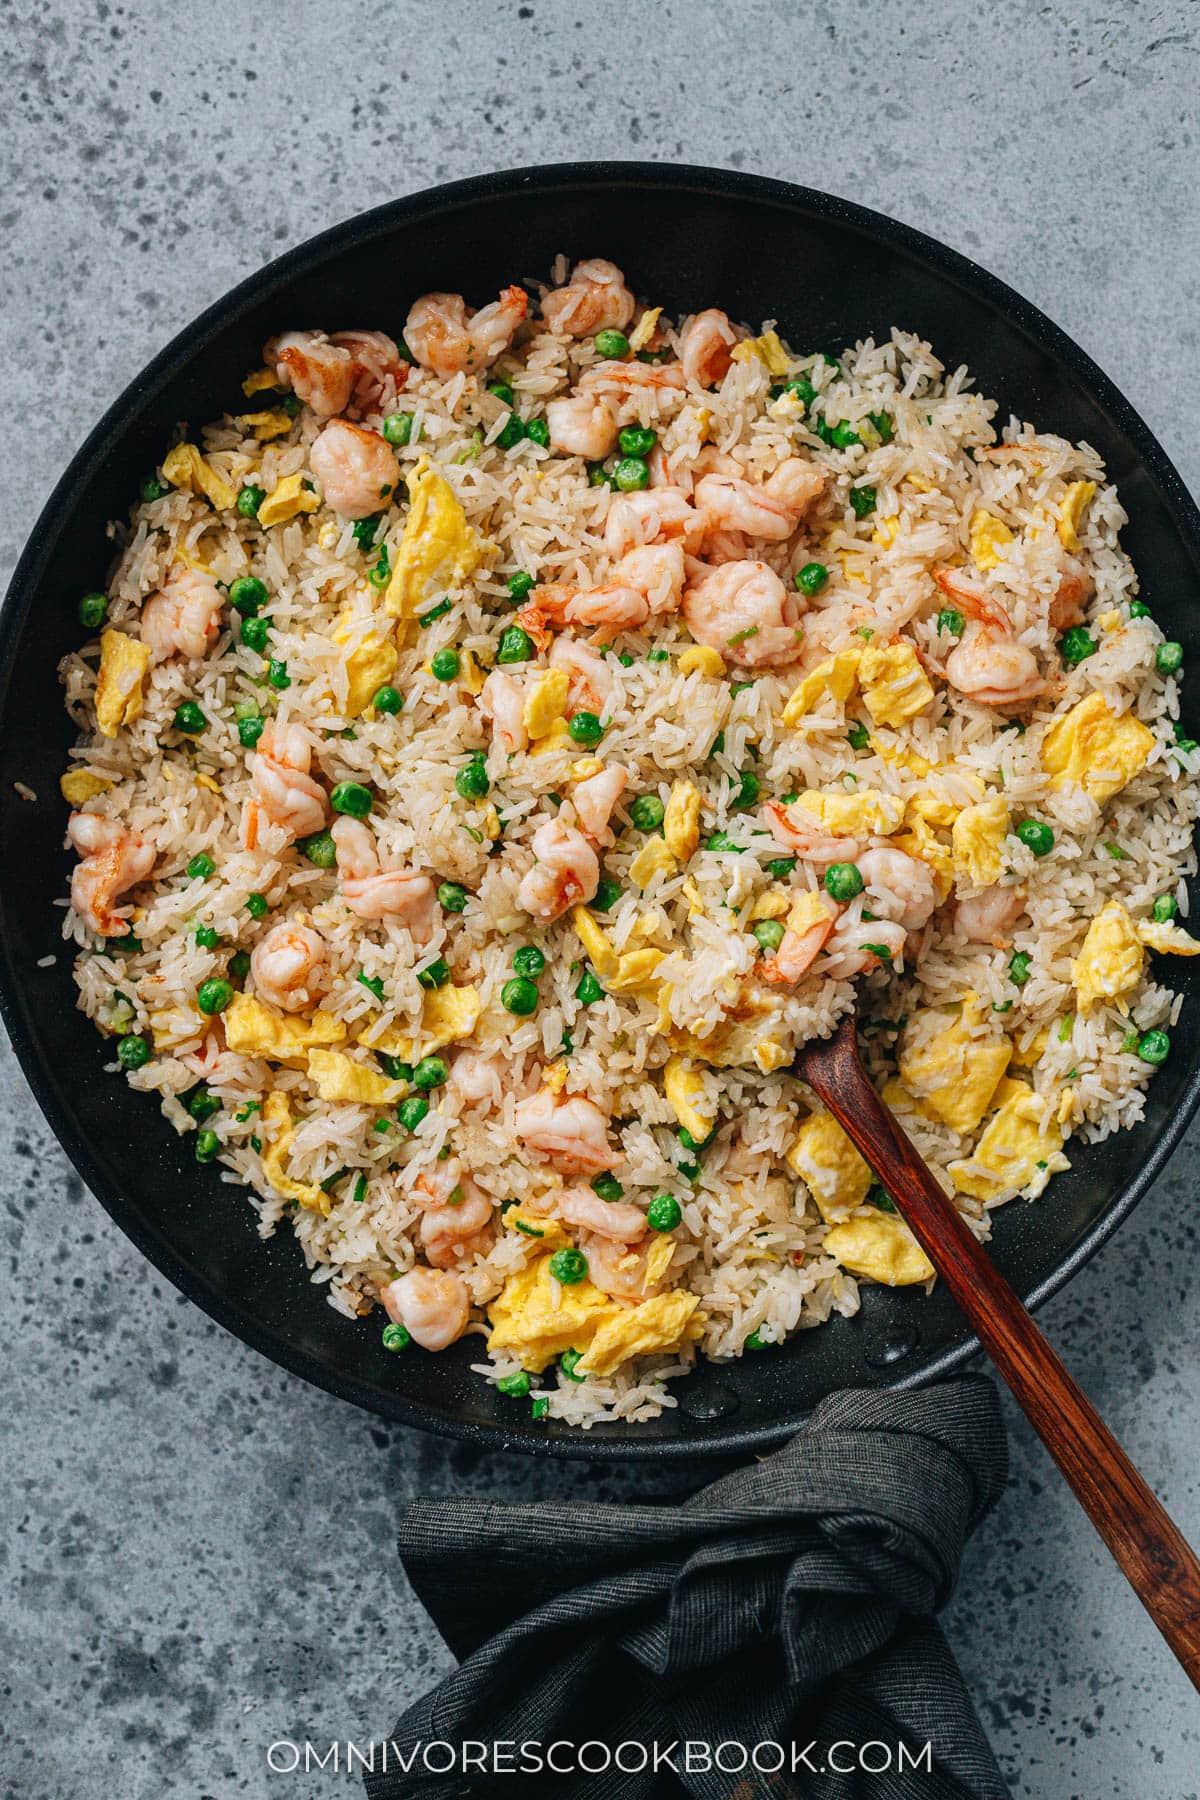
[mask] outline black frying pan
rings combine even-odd
[[[500,1448],[598,1458],[740,1452],[781,1439],[824,1394],[845,1384],[909,1386],[958,1366],[975,1345],[950,1296],[864,1286],[862,1312],[730,1365],[704,1363],[675,1389],[680,1404],[647,1426],[600,1426],[587,1433],[539,1423],[468,1372],[482,1345],[472,1337],[440,1356],[383,1351],[377,1321],[351,1323],[327,1305],[286,1230],[263,1246],[242,1193],[200,1165],[147,1098],[101,1070],[111,1051],[81,1015],[57,928],[69,870],[58,785],[73,734],[61,704],[55,664],[79,639],[77,596],[102,583],[110,553],[104,522],[125,512],[141,478],[161,457],[178,420],[200,424],[233,404],[268,335],[291,326],[379,326],[398,335],[411,298],[430,289],[460,291],[479,304],[511,280],[547,273],[554,254],[610,256],[637,290],[675,315],[711,303],[753,324],[772,316],[796,346],[831,350],[896,323],[928,337],[949,367],[966,361],[981,389],[1038,427],[1097,446],[1132,518],[1124,537],[1157,618],[1194,663],[1200,652],[1200,516],[1154,436],[1098,368],[1041,313],[967,260],[918,233],[844,201],[753,176],[630,163],[532,169],[466,181],[382,207],[325,233],[251,277],[154,358],[87,439],[51,497],[20,560],[0,623],[0,1008],[32,1089],[80,1174],[120,1226],[167,1277],[231,1331],[290,1370],[347,1399],[390,1417]],[[1150,1085],[1146,1123],[1095,1148],[1072,1147],[1073,1165],[1035,1205],[1012,1203],[995,1217],[995,1255],[1019,1293],[1034,1305],[1064,1283],[1128,1213],[1163,1165],[1200,1097],[1200,1039],[1190,1000],[1173,1035],[1174,1053]],[[1194,964],[1173,961],[1170,980],[1191,992]],[[16,795],[16,781],[36,791],[35,804]]]

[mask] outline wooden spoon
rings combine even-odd
[[[793,1067],[836,1118],[893,1199],[1134,1590],[1195,1687],[1200,1688],[1200,1561],[946,1195],[885,1103],[859,1061],[854,1018],[844,1018],[831,1038],[804,1045]]]

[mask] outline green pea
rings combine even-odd
[[[738,810],[754,807],[760,797],[761,785],[757,776],[752,770],[743,770],[740,775],[739,785],[731,800],[731,805]]]
[[[468,800],[486,797],[490,789],[490,781],[482,757],[477,760],[473,758],[459,770],[455,778],[455,787],[460,797]]]
[[[894,1201],[888,1191],[880,1184],[873,1184],[867,1193],[867,1203],[886,1213],[896,1213],[897,1209]]]
[[[270,627],[270,620],[263,617],[253,617],[243,620],[240,629],[240,642],[254,652],[260,653],[266,649]]]
[[[195,1157],[198,1162],[207,1163],[215,1159],[220,1149],[220,1141],[215,1131],[205,1127],[196,1134],[194,1150]]]
[[[438,886],[438,901],[445,911],[458,914],[464,911],[468,900],[468,893],[465,887],[457,883],[445,882]]]
[[[1019,987],[1024,986],[1029,979],[1032,961],[1031,953],[1024,952],[1017,952],[1011,957],[1008,970],[1010,982]]]
[[[417,974],[418,984],[428,991],[447,985],[451,978],[450,968],[443,957],[438,957],[435,961]]]
[[[615,329],[603,329],[594,337],[594,346],[599,357],[610,360],[621,359],[629,355],[630,351],[629,341],[625,334]]]
[[[862,440],[857,431],[846,421],[840,421],[831,428],[831,440],[834,447],[843,448],[861,444]]]
[[[607,912],[620,897],[622,892],[621,883],[608,876],[601,876],[595,895],[589,904],[594,911]]]
[[[1170,1051],[1170,1039],[1166,1032],[1155,1029],[1143,1033],[1137,1042],[1137,1053],[1140,1059],[1152,1065],[1159,1065],[1167,1059]]]
[[[809,597],[814,596],[822,590],[829,580],[829,569],[819,562],[814,561],[806,564],[795,575],[795,587]]]
[[[408,1348],[412,1342],[411,1335],[403,1325],[395,1322],[390,1322],[382,1329],[381,1338],[382,1345],[388,1352],[399,1353]]]
[[[219,935],[213,926],[201,925],[194,930],[194,938],[197,945],[204,949],[213,949],[220,943]]]
[[[859,869],[853,862],[833,863],[827,868],[824,878],[824,886],[831,897],[840,902],[847,902],[863,891],[864,881]]]
[[[397,1110],[397,1117],[402,1127],[409,1132],[415,1131],[430,1111],[429,1103],[421,1094],[414,1094],[403,1100]]]
[[[638,457],[623,457],[617,462],[613,471],[613,479],[618,490],[622,492],[632,492],[646,489],[649,484],[649,469],[645,460]]]
[[[150,1060],[151,1046],[145,1037],[131,1034],[121,1038],[117,1048],[117,1059],[124,1070],[135,1070],[141,1068]]]
[[[460,653],[452,647],[444,647],[435,652],[431,660],[430,667],[431,672],[437,681],[448,682],[455,680],[459,673],[461,665]]]
[[[330,831],[323,831],[297,841],[297,848],[316,866],[323,869],[332,869],[336,864],[336,847]]]
[[[419,1089],[431,1090],[442,1085],[447,1081],[449,1074],[448,1064],[439,1056],[429,1056],[420,1060],[413,1070],[413,1085]]]
[[[891,442],[895,433],[895,426],[893,418],[887,413],[870,413],[868,417],[879,436],[881,443],[886,444]]]
[[[1155,922],[1162,923],[1169,923],[1174,920],[1177,914],[1177,903],[1174,897],[1169,895],[1160,895],[1154,902],[1152,910],[1152,917]]]
[[[513,604],[518,605],[525,600],[535,584],[534,576],[525,571],[518,571],[508,578],[506,585],[508,594]]]
[[[654,430],[639,426],[628,426],[621,429],[618,435],[618,442],[622,455],[632,457],[647,458],[657,443],[657,434]]]
[[[718,853],[742,853],[742,846],[738,845],[726,832],[715,832],[707,840],[704,846],[707,850]]]
[[[875,511],[877,499],[877,489],[873,486],[862,486],[853,488],[850,494],[850,503],[855,516],[860,519],[867,517]]]
[[[548,1417],[550,1403],[549,1396],[545,1394],[540,1394],[533,1397],[531,1404],[531,1418],[536,1421]]]
[[[546,959],[542,951],[535,946],[529,945],[516,950],[512,960],[512,966],[516,974],[536,978],[544,972],[546,965]]]
[[[253,715],[239,720],[237,726],[239,741],[242,746],[248,749],[255,748],[265,728],[266,720],[260,715]]]
[[[854,722],[847,732],[847,740],[852,748],[857,752],[861,752],[870,748],[870,734],[867,728],[859,722]]]
[[[678,1133],[679,1142],[684,1149],[690,1153],[696,1154],[702,1151],[711,1143],[715,1133],[715,1127],[703,1140],[697,1140],[694,1136],[686,1127],[681,1127]]]
[[[568,734],[573,742],[583,747],[593,747],[600,742],[604,734],[604,728],[598,716],[588,711],[581,711],[574,714],[568,722]]]
[[[1151,608],[1144,602],[1139,599],[1130,602],[1129,612],[1131,618],[1146,618],[1151,617]]]
[[[285,660],[271,659],[268,665],[268,682],[275,690],[282,691],[291,685],[291,680]]]
[[[244,576],[234,580],[229,589],[229,599],[232,606],[242,615],[248,617],[257,615],[268,599],[268,591],[265,585],[258,577]]]
[[[549,1273],[559,1282],[564,1285],[576,1285],[588,1275],[588,1266],[586,1256],[576,1248],[572,1247],[559,1250],[552,1255],[549,1264]]]
[[[531,1377],[527,1371],[522,1370],[497,1380],[495,1386],[498,1392],[510,1398],[523,1398],[529,1395],[531,1384]]]
[[[505,629],[501,636],[497,653],[497,664],[503,666],[517,664],[528,661],[535,651],[532,638],[521,626],[513,625]]]
[[[514,411],[509,417],[494,441],[495,446],[503,450],[508,450],[518,445],[525,435],[525,424]]]
[[[218,1015],[226,1009],[234,997],[234,991],[230,982],[222,978],[213,978],[202,983],[197,992],[197,1003],[200,1011],[209,1016]]]
[[[247,911],[256,919],[262,919],[269,909],[269,903],[265,895],[256,891],[248,895],[245,903]]]
[[[670,654],[668,650],[664,648],[656,648],[647,652],[646,661],[652,664],[664,663],[669,661]]]
[[[414,414],[399,412],[387,416],[383,423],[383,435],[386,441],[395,447],[405,447],[410,443],[414,421]]]
[[[603,997],[603,990],[598,980],[591,970],[585,969],[575,990],[575,996],[583,1006],[593,1005]]]
[[[785,934],[785,928],[779,920],[767,919],[755,923],[752,928],[752,934],[763,951],[773,951],[778,948]]]
[[[377,712],[387,715],[397,715],[402,711],[404,703],[403,697],[393,686],[385,685],[375,692],[371,704]]]
[[[186,1100],[186,1107],[191,1117],[200,1124],[221,1110],[221,1101],[208,1090],[207,1086],[200,1084]]]
[[[559,1367],[562,1373],[570,1380],[577,1383],[582,1383],[587,1377],[576,1374],[577,1365],[582,1360],[583,1352],[572,1348],[563,1352],[559,1360]]]
[[[765,867],[767,873],[779,880],[787,880],[795,870],[797,858],[778,858],[768,861]]]
[[[610,473],[604,464],[599,462],[588,465],[588,483],[590,487],[605,486],[611,488],[614,484]]]
[[[500,996],[502,1004],[505,1009],[516,1016],[522,1017],[530,1015],[536,1011],[539,1003],[539,997],[537,987],[533,981],[523,976],[517,976],[503,983]]]
[[[189,861],[186,867],[186,873],[189,879],[198,880],[205,880],[215,872],[215,864],[212,858],[205,853],[199,853]]]
[[[595,1177],[590,1184],[597,1196],[606,1202],[611,1203],[621,1199],[624,1193],[623,1185],[611,1173],[603,1172]]]
[[[744,1340],[743,1349],[752,1352],[758,1352],[770,1347],[768,1341],[763,1339],[760,1326]]]
[[[203,732],[207,725],[207,719],[200,707],[193,702],[187,701],[181,704],[176,711],[173,722],[175,729],[187,735],[197,735]]]
[[[266,497],[266,490],[254,484],[247,484],[239,491],[236,502],[236,511],[244,518],[253,519],[257,517],[260,508]]]
[[[98,591],[83,595],[78,605],[78,615],[81,623],[89,629],[96,630],[104,623],[108,609],[108,601],[106,596]]]
[[[337,784],[330,793],[330,805],[334,811],[359,819],[367,818],[372,809],[373,797],[369,788],[362,784],[354,781],[345,781]]]
[[[1016,826],[1016,837],[1039,858],[1048,854],[1054,846],[1054,834],[1052,829],[1045,823],[1031,819],[1024,819]]]
[[[249,954],[243,950],[238,950],[230,957],[228,967],[229,975],[236,981],[243,983],[250,972],[251,960]]]
[[[153,474],[141,484],[140,496],[143,502],[152,503],[171,491],[169,485]]]
[[[509,384],[502,382],[496,382],[488,385],[487,392],[496,398],[505,406],[511,410],[515,404],[515,397],[513,388]]]
[[[525,436],[532,442],[543,448],[548,448],[550,441],[549,427],[545,419],[535,418],[527,422],[525,429]]]
[[[1094,653],[1098,647],[1096,640],[1082,627],[1072,627],[1063,634],[1060,643],[1060,653],[1064,662],[1069,666],[1074,667]]]
[[[647,1209],[647,1222],[652,1230],[665,1233],[675,1230],[681,1222],[682,1210],[679,1202],[673,1195],[665,1193],[657,1196],[651,1201]]]
[[[638,830],[646,832],[654,831],[662,825],[665,814],[665,807],[660,797],[655,794],[643,794],[634,799],[629,808],[630,817],[633,824]]]
[[[961,612],[953,608],[944,608],[937,614],[937,629],[938,633],[952,636],[958,638],[962,636],[965,629],[965,618]]]
[[[1165,641],[1157,647],[1155,658],[1156,669],[1162,674],[1174,674],[1181,668],[1183,661],[1183,648],[1180,643],[1173,641]]]

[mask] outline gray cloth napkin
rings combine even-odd
[[[402,1716],[389,1741],[388,1770],[365,1777],[369,1800],[533,1792],[563,1800],[637,1800],[684,1794],[708,1800],[1005,1800],[1008,1793],[956,1664],[933,1617],[952,1594],[965,1539],[998,1498],[1007,1474],[1006,1440],[994,1387],[982,1376],[966,1376],[917,1392],[844,1391],[827,1398],[784,1449],[721,1478],[678,1505],[506,1505],[471,1499],[417,1500],[404,1513],[399,1538],[401,1562],[460,1666]],[[433,1773],[446,1752],[425,1756],[429,1744],[545,1745],[658,1745],[660,1768],[605,1767],[603,1749],[587,1752],[598,1773],[503,1773],[503,1766]],[[737,1750],[685,1767],[686,1742],[755,1747],[760,1770],[738,1766]],[[867,1767],[856,1766],[855,1747],[868,1744]]]

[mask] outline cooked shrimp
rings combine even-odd
[[[493,1217],[494,1203],[463,1170],[460,1158],[452,1158],[417,1176],[413,1186],[413,1199],[423,1212],[419,1230],[421,1245],[427,1260],[435,1268],[445,1268],[485,1247]]]
[[[303,726],[272,723],[264,730],[252,762],[253,799],[247,801],[243,811],[242,832],[244,848],[254,848],[257,842],[258,821],[260,812],[274,825],[288,832],[293,838],[307,836],[322,830],[329,809],[325,791],[309,774],[313,747]]]
[[[570,682],[568,694],[568,712],[590,711],[599,716],[613,691],[614,679],[608,663],[600,653],[569,634],[555,638],[548,660],[550,668],[566,668]]]
[[[818,867],[827,866],[835,862],[856,860],[862,845],[859,839],[822,832],[818,820],[801,806],[785,807],[779,802],[766,802],[763,809],[765,819],[778,845]]]
[[[492,724],[493,742],[498,742],[507,755],[528,749],[529,738],[524,721],[525,694],[521,683],[503,670],[497,669],[488,674],[478,697],[477,706],[482,716]]]
[[[459,1275],[449,1272],[438,1272],[422,1266],[418,1266],[381,1288],[380,1297],[390,1320],[403,1326],[418,1345],[431,1352],[441,1351],[462,1336],[469,1317],[470,1299],[468,1289]]]
[[[320,417],[330,417],[341,413],[350,401],[360,366],[350,352],[319,330],[289,331],[269,340],[263,350],[264,361],[273,368],[281,386],[292,391]]]
[[[582,833],[566,826],[556,819],[547,819],[533,834],[531,845],[536,861],[521,881],[517,894],[518,904],[533,916],[549,922],[559,917],[574,904],[589,901],[595,894],[599,883],[600,867],[594,847]]]
[[[551,400],[546,406],[545,415],[552,448],[562,454],[582,457],[590,461],[600,461],[611,453],[617,442],[618,429],[615,417],[605,400],[587,395],[579,395]]]
[[[648,1227],[645,1213],[636,1206],[628,1203],[603,1201],[590,1187],[570,1187],[563,1190],[556,1198],[555,1213],[565,1224],[593,1233],[599,1237],[625,1244],[632,1244],[644,1237]]]
[[[435,883],[429,875],[409,870],[382,867],[375,838],[363,822],[344,815],[335,820],[330,832],[334,841],[343,899],[359,917],[370,921],[393,917],[408,928],[418,946],[424,946],[432,936],[438,918]]]
[[[314,1005],[328,986],[328,947],[320,934],[311,927],[284,921],[271,929],[259,942],[251,953],[250,966],[256,989],[264,1000],[286,1012],[299,1011]]]
[[[163,588],[150,596],[143,605],[140,617],[141,640],[151,648],[153,662],[160,662],[178,654],[192,660],[203,657],[219,635],[222,596],[212,579],[198,571],[183,568],[172,571]]]
[[[594,627],[591,640],[594,644],[607,643],[619,632],[638,628],[650,616],[650,605],[645,596],[632,587],[616,582],[609,582],[590,589],[582,589],[568,583],[545,584],[532,590],[527,605],[518,615],[520,622],[538,640],[544,639],[546,624],[573,624]]]
[[[311,470],[321,485],[324,500],[343,518],[360,519],[380,511],[400,480],[400,467],[392,447],[377,433],[339,418],[326,425],[310,448],[309,459]]]
[[[821,466],[809,460],[791,456],[779,464],[762,484],[766,492],[774,501],[784,506],[797,524],[808,510],[823,494],[827,485],[827,473]]]
[[[390,382],[393,392],[399,392],[406,384],[410,366],[402,357],[395,341],[381,330],[351,330],[333,333],[330,340],[333,344],[348,351],[356,365],[354,397],[360,406],[377,406],[383,397]]]
[[[685,550],[694,549],[700,542],[706,526],[705,518],[676,487],[659,487],[618,497],[610,503],[605,523],[605,544],[611,556],[616,559],[633,548],[658,542],[680,540]]]
[[[578,383],[577,392],[589,394],[600,393],[619,406],[638,399],[639,394],[655,392],[685,391],[687,383],[682,363],[647,364],[635,361],[626,362],[610,360],[596,363],[583,372]]]
[[[955,649],[946,657],[945,679],[965,696],[979,703],[1004,708],[1020,705],[1044,693],[1046,686],[1032,651],[1015,637],[1007,612],[980,584],[951,569],[934,570],[934,578],[941,591],[968,613],[970,622]]]
[[[662,1282],[647,1283],[648,1246],[643,1243],[640,1248],[588,1231],[580,1231],[579,1246],[587,1260],[589,1278],[596,1287],[613,1298],[634,1305],[656,1291]]]
[[[826,901],[827,917],[802,931],[787,929],[774,955],[760,962],[759,973],[769,983],[793,984],[801,978],[821,952],[833,931],[838,915],[836,903]]]
[[[582,1096],[563,1097],[544,1089],[517,1104],[515,1111],[516,1134],[528,1147],[544,1154],[561,1170],[590,1177],[619,1165],[623,1158],[608,1142],[606,1116],[594,1102]]]
[[[790,536],[795,527],[795,516],[782,502],[773,498],[764,487],[746,480],[718,474],[705,474],[696,484],[695,501],[715,531],[738,531],[748,537],[769,541],[781,541]]]
[[[572,799],[580,825],[589,838],[600,848],[611,847],[616,840],[608,822],[612,811],[629,782],[629,770],[619,765],[611,764],[577,784],[572,793]]]
[[[756,561],[732,561],[712,570],[702,565],[702,573],[690,580],[683,593],[682,614],[690,632],[697,642],[717,649],[723,657],[745,667],[773,667],[795,660],[800,649],[799,606],[795,595],[786,589],[781,579],[767,564]]]
[[[450,1081],[463,1100],[469,1105],[498,1107],[502,1100],[501,1066],[497,1059],[475,1050],[462,1050],[455,1056],[450,1072]]]
[[[418,363],[444,377],[464,370],[474,374],[487,368],[510,344],[528,309],[527,293],[518,286],[505,287],[498,300],[469,316],[462,295],[435,292],[419,298],[409,311],[403,336]]]
[[[677,541],[643,546],[627,551],[610,571],[613,582],[642,594],[648,603],[650,615],[656,617],[677,611],[681,601],[685,574],[684,551],[682,543]]]
[[[575,265],[566,284],[545,294],[541,303],[542,315],[551,330],[561,335],[585,337],[605,329],[624,330],[632,320],[636,303],[633,295],[625,285],[623,272],[613,263],[597,258],[581,261]]]
[[[1006,947],[1011,938],[1011,933],[1025,910],[1025,896],[1020,888],[993,885],[958,900],[953,911],[953,927],[956,934],[973,942],[989,944],[998,949]]]
[[[864,921],[856,909],[842,916],[826,944],[826,960],[821,972],[830,979],[842,980],[876,967],[890,967],[903,957],[907,939],[906,929],[897,922],[878,918]]]
[[[68,839],[81,859],[71,877],[71,899],[73,908],[95,935],[102,937],[123,935],[131,908],[114,906],[116,898],[149,877],[156,860],[156,851],[138,832],[97,814],[72,813],[68,822]]]
[[[864,883],[864,900],[877,918],[894,921],[909,931],[918,931],[926,924],[936,905],[936,887],[932,870],[925,862],[893,848],[872,848],[854,859]]]
[[[726,314],[718,309],[707,309],[691,317],[681,334],[680,343],[681,361],[688,383],[703,388],[711,388],[723,379],[731,365],[733,348],[738,340],[738,334]]]
[[[1081,561],[1068,553],[1064,553],[1061,560],[1062,574],[1048,610],[1048,622],[1053,630],[1060,631],[1083,623],[1084,607],[1094,591],[1094,585],[1090,573]]]

